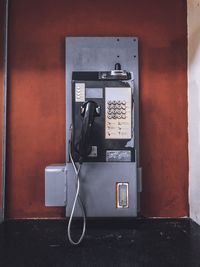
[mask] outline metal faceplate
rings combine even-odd
[[[81,107],[81,102],[87,98],[94,97],[94,92],[97,103],[104,100],[105,112],[107,112],[107,102],[105,102],[105,95],[101,100],[101,90],[86,90],[86,87],[81,80],[72,79],[72,72],[92,72],[90,71],[102,72],[102,77],[108,71],[113,70],[116,63],[120,63],[123,70],[132,73],[131,78],[125,87],[131,88],[133,97],[134,107],[132,115],[132,127],[134,139],[130,139],[130,116],[128,116],[127,125],[127,129],[122,131],[126,133],[126,139],[121,139],[121,141],[126,140],[125,147],[128,151],[130,147],[135,149],[134,161],[130,153],[130,151],[126,154],[121,153],[119,148],[114,146],[107,148],[107,153],[102,154],[105,159],[95,162],[95,157],[91,158],[87,157],[88,162],[84,162],[81,168],[80,175],[80,197],[85,208],[87,217],[133,217],[137,216],[137,172],[139,165],[139,103],[138,58],[138,39],[135,37],[67,37],[66,40],[66,153],[67,157],[66,161],[69,162],[69,144],[72,121],[73,120],[72,107],[72,83],[75,89],[74,102]],[[76,191],[77,180],[71,163],[67,163],[67,195],[66,216],[69,217],[73,204]],[[105,138],[108,134],[109,129],[105,129],[105,124],[104,131],[104,140],[110,140],[119,144],[120,139],[116,138],[110,139]],[[87,87],[97,89],[103,87],[95,84],[94,80],[87,83]],[[75,217],[82,216],[81,210],[78,203],[75,210]],[[107,99],[106,101],[124,101],[124,99],[114,99],[112,95],[111,99]],[[94,141],[93,153],[99,152]],[[104,86],[104,88],[117,86],[112,86],[109,80],[109,86]],[[121,162],[114,162],[117,158],[121,158]],[[128,107],[128,115],[132,111]],[[77,111],[75,115],[79,117]],[[104,162],[108,159],[109,162]],[[110,94],[108,89],[108,95]]]
[[[87,162],[82,165],[79,177],[80,177],[80,197],[85,208],[87,217],[133,217],[137,216],[137,187],[136,174],[137,170],[135,162],[121,162],[117,163],[99,162],[101,163],[93,162]],[[69,217],[72,207],[76,191],[76,179],[73,167],[70,162],[67,166],[67,197],[66,216]],[[81,217],[82,215],[78,201],[77,203],[74,215],[76,217]],[[125,187],[118,188],[123,185]]]
[[[105,138],[108,139],[131,139],[132,137],[132,117],[131,119],[132,113],[132,91],[131,87],[106,87],[105,90],[105,105],[106,109],[105,124]]]

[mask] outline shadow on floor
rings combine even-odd
[[[67,226],[67,221],[63,220],[27,220],[7,221],[0,225],[0,267],[12,266],[21,267],[38,267],[42,266],[53,267],[64,267],[76,266],[80,267],[111,266],[115,267],[120,266],[124,267],[128,266],[167,267],[178,266],[182,267],[186,266],[191,267],[195,266],[200,266],[200,227],[188,219],[167,220],[163,219],[139,219],[135,220],[123,221],[114,220],[89,221],[85,237],[81,245],[75,247],[70,245],[66,238]],[[78,229],[80,222],[74,222],[75,227],[74,231],[75,235],[79,233]]]

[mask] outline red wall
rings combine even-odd
[[[65,162],[65,86],[64,63],[64,36],[138,36],[140,41],[140,87],[141,91],[140,100],[140,126],[141,164],[143,168],[143,192],[141,198],[142,215],[151,216],[175,217],[188,215],[188,166],[187,143],[187,49],[186,0],[167,1],[163,0],[128,0],[124,2],[120,1],[58,0],[12,0],[10,8],[9,53],[8,157],[7,162],[7,217],[12,218],[47,217],[57,217],[64,216],[64,208],[44,208],[44,168],[51,163]]]

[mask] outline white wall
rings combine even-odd
[[[188,116],[189,148],[189,194],[190,216],[193,220],[200,224],[200,0],[188,0]]]

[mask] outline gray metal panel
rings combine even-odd
[[[45,206],[49,207],[50,206],[65,206],[66,204],[66,166],[64,165],[52,165],[45,168]]]
[[[80,196],[83,202],[86,212],[87,217],[133,217],[137,216],[137,188],[136,173],[137,171],[136,164],[132,162],[130,163],[96,163],[83,163],[80,174]],[[67,199],[66,216],[69,217],[72,207],[75,195],[76,185],[76,179],[73,167],[70,162],[67,166]],[[129,195],[129,208],[116,208],[116,182],[125,182],[129,183],[129,192],[132,192]],[[78,217],[82,216],[81,210],[79,204],[77,203],[74,216]]]
[[[129,82],[132,88],[134,83],[134,131],[136,154],[136,163],[131,162],[127,163],[84,163],[81,172],[81,184],[80,191],[88,217],[124,217],[137,216],[137,168],[139,165],[139,90],[138,67],[138,37],[67,37],[66,40],[66,156],[66,161],[69,161],[68,153],[68,149],[70,134],[70,126],[72,121],[71,82],[72,71],[111,71],[114,67],[115,63],[119,62],[124,70],[131,72],[135,83]],[[130,208],[116,209],[116,182],[128,182],[130,195],[129,198]],[[67,164],[67,199],[66,216],[68,217],[70,214],[75,195],[75,188],[76,178],[71,164]],[[78,205],[74,216],[82,216],[81,211]]]
[[[66,40],[66,122],[67,120],[66,129],[66,161],[69,161],[68,152],[69,137],[70,137],[69,129],[72,121],[71,106],[71,79],[72,71],[101,71],[105,70],[109,71],[114,68],[115,63],[120,62],[122,67],[121,68],[133,73],[134,83],[134,101],[135,105],[134,120],[135,142],[136,152],[137,166],[139,166],[139,90],[138,67],[138,37],[67,37]]]

